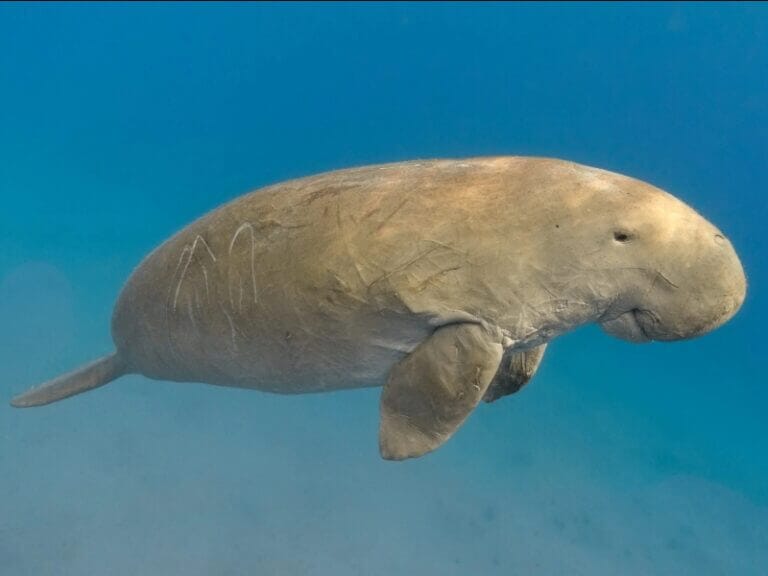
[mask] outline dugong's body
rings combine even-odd
[[[531,190],[535,182],[560,188],[577,178],[573,165],[521,159],[494,160],[415,162],[340,171],[273,186],[239,198],[191,224],[150,255],[133,274],[117,302],[112,333],[120,353],[145,375],[163,380],[200,381],[282,392],[306,392],[383,384],[391,367],[437,327],[459,321],[485,322],[498,327],[513,341],[530,346],[546,341],[566,327],[542,322],[554,305],[561,307],[575,325],[588,319],[598,305],[577,298],[553,302],[552,287],[541,281],[541,266],[564,272],[571,264],[554,249],[556,243],[568,241],[576,224],[562,222],[559,229],[538,230],[553,200]],[[545,256],[547,232],[553,245]]]
[[[301,393],[386,384],[382,404],[382,453],[391,459],[420,455],[445,441],[483,396],[490,400],[518,389],[535,370],[546,343],[557,335],[590,322],[600,322],[608,332],[630,340],[669,340],[699,335],[723,323],[737,311],[745,295],[745,278],[737,256],[723,234],[682,202],[652,186],[621,175],[558,160],[506,157],[400,163],[339,171],[278,184],[235,199],[189,225],[150,254],[131,275],[115,306],[112,329],[117,352],[82,370],[50,382],[15,400],[16,405],[39,405],[88,389],[130,372],[162,380],[192,381],[286,393]]]

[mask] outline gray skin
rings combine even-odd
[[[536,371],[548,341],[583,324],[597,323],[614,336],[635,342],[679,340],[699,336],[721,325],[736,313],[745,298],[746,279],[737,255],[724,234],[680,200],[649,184],[621,175],[560,160],[538,158],[500,157],[459,160],[417,161],[344,170],[282,183],[242,196],[195,221],[150,253],[129,278],[116,304],[111,328],[117,352],[14,398],[14,406],[42,405],[101,385],[123,374],[137,373],[159,380],[190,381],[284,393],[303,393],[382,385],[380,447],[383,458],[398,459],[419,456],[446,442],[482,398],[489,402],[520,389]]]

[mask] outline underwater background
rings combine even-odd
[[[766,575],[768,571],[768,388],[765,330],[768,311],[768,4],[26,4],[2,3],[0,15],[0,576],[169,575],[605,575]],[[146,253],[194,218],[236,196],[269,183],[337,168],[410,159],[507,154],[559,157],[631,175],[662,187],[686,201],[729,235],[742,259],[749,281],[747,302],[733,321],[707,336],[683,343],[635,345],[613,339],[591,326],[555,340],[534,380],[520,394],[478,408],[453,439],[432,455],[400,463],[384,462],[377,451],[379,389],[293,397],[128,376],[102,389],[42,408],[16,411],[6,404],[13,394],[111,351],[110,312],[121,285]]]

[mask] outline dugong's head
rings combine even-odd
[[[741,308],[746,292],[746,278],[738,256],[725,234],[679,199],[644,182],[605,171],[578,167],[580,192],[575,195],[578,212],[585,215],[586,223],[577,231],[573,230],[575,237],[569,250],[581,269],[594,272],[582,275],[582,287],[602,301],[598,323],[610,334],[629,341],[640,342],[654,340],[667,341],[691,338],[707,333],[729,320]]]

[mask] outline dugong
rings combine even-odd
[[[127,373],[161,380],[188,381],[293,394],[381,385],[379,448],[384,459],[419,457],[446,442],[481,400],[492,401],[519,390],[535,372],[549,340],[583,325],[596,322],[611,335],[634,342],[688,339],[715,329],[736,314],[746,295],[746,278],[739,258],[725,235],[682,201],[649,184],[622,175],[562,160],[524,156],[402,162],[336,171],[269,186],[233,200],[187,226],[148,255],[128,279],[115,305],[111,329],[116,352],[32,389],[11,401],[17,407],[39,406],[101,386]]]

